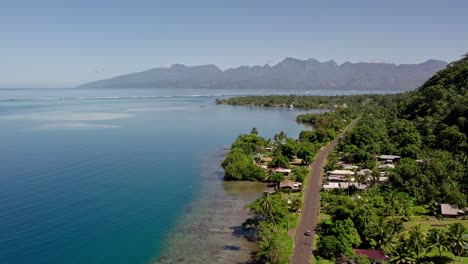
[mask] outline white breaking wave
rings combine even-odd
[[[114,125],[110,125],[94,124],[82,122],[58,122],[56,123],[48,123],[37,126],[31,128],[31,130],[57,130],[78,129],[105,129],[114,128],[118,128],[121,126]]]
[[[110,100],[133,99],[147,99],[170,98],[179,98],[202,97],[213,97],[232,96],[232,94],[209,94],[205,95],[195,94],[189,95],[181,95],[173,96],[175,95],[153,96],[108,96],[86,97],[59,97],[53,98],[55,97],[33,98],[7,98],[1,99],[0,97],[0,102],[4,101],[47,101],[78,100]]]
[[[35,120],[58,121],[97,121],[112,120],[131,117],[134,115],[123,113],[101,113],[97,112],[89,113],[60,112],[59,112],[36,112],[38,113],[20,114],[16,114],[6,115],[0,116],[0,119],[5,120]]]

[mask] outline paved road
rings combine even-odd
[[[339,138],[348,131],[356,124],[357,120],[354,120],[342,134],[329,144],[323,148],[311,166],[311,173],[305,195],[304,204],[300,220],[299,225],[296,231],[294,252],[290,262],[293,264],[310,264],[311,262],[312,248],[314,236],[314,228],[317,224],[318,213],[320,209],[319,200],[319,192],[321,187],[322,177],[323,163],[325,159],[330,152],[337,144]],[[312,236],[305,236],[307,230],[312,230]]]

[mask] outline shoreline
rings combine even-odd
[[[247,233],[243,231],[241,225],[248,217],[248,210],[244,208],[268,189],[265,183],[245,181],[223,181],[223,171],[220,164],[226,153],[225,147],[220,147],[208,151],[204,155],[200,155],[200,191],[186,207],[174,227],[168,234],[164,242],[164,247],[160,256],[153,258],[150,263],[156,264],[181,263],[252,263],[254,254],[258,247],[256,243],[248,241],[246,237]]]

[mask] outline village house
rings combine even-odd
[[[354,249],[356,256],[364,256],[368,258],[372,263],[384,263],[387,261],[388,257],[384,252],[383,250],[365,249]]]
[[[401,156],[391,155],[380,155],[379,158],[379,160],[387,163],[393,163],[399,161],[401,158]]]
[[[445,204],[441,204],[440,209],[441,207],[441,213],[443,216],[444,217],[457,217],[459,213],[458,206],[459,205]]]
[[[358,166],[350,164],[341,164],[342,168],[345,170],[349,170],[358,169]]]
[[[395,165],[394,164],[386,163],[387,164],[382,164],[377,166],[378,169],[394,169],[395,167]]]
[[[291,169],[287,169],[279,167],[275,168],[274,168],[271,170],[278,173],[282,173],[286,176],[288,176],[292,171]]]
[[[362,184],[351,182],[353,183],[343,182],[330,182],[327,184],[325,184],[321,187],[325,190],[340,189],[346,189],[350,187],[354,187],[359,190],[364,190],[368,188],[368,185],[366,184]]]
[[[339,189],[340,187],[340,183],[338,182],[330,182],[327,184],[322,186],[322,187],[324,190]]]
[[[298,182],[294,182],[290,180],[286,180],[279,183],[279,189],[289,189],[293,191],[300,191],[302,188],[302,183]]]
[[[354,174],[356,174],[352,171],[346,170],[333,170],[326,173],[328,174],[327,179],[330,182],[344,182],[348,181],[347,177],[351,177],[350,178],[349,180],[353,182],[355,181]]]
[[[261,163],[263,159],[263,155],[259,153],[256,153],[253,157],[254,161],[257,163]]]

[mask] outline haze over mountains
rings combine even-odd
[[[145,71],[123,75],[112,78],[88,83],[79,86],[76,88],[180,88],[261,89],[304,90],[368,90],[405,91],[417,88],[438,71],[446,68],[447,62],[436,60],[429,60],[422,63],[414,64],[366,63],[354,63],[346,62],[340,65],[334,61],[320,62],[314,59],[302,60],[287,58],[273,66],[266,65],[262,66],[243,66],[223,71],[215,65],[205,65],[192,67],[176,64],[166,68],[156,68]]]

